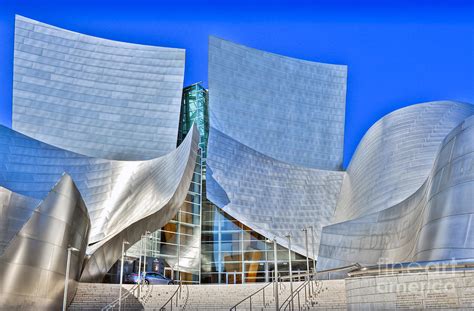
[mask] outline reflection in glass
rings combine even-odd
[[[202,235],[201,258],[201,283],[221,283],[238,284],[244,282],[268,282],[272,280],[274,267],[273,250],[273,244],[267,243],[264,237],[239,222],[205,199],[202,208]],[[288,250],[278,244],[277,250],[278,262],[278,271],[283,276],[289,274],[288,257]],[[306,259],[302,255],[292,252],[292,267],[294,275],[306,272]]]

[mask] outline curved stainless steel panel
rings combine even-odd
[[[79,192],[68,175],[63,175],[59,181],[33,211],[31,211],[32,204],[39,201],[30,199],[10,191],[4,188],[0,188],[0,204],[4,210],[12,212],[26,210],[30,217],[10,240],[4,251],[0,256],[0,310],[59,310],[62,306],[62,301],[66,271],[67,247],[74,247],[80,251],[71,253],[69,300],[75,294],[75,287],[80,276],[87,245],[90,222],[86,208]],[[3,222],[5,217],[12,219],[8,214],[0,213],[0,218]],[[21,223],[25,219],[22,214]]]
[[[144,160],[159,157],[173,151],[176,145],[184,74],[185,50],[141,45],[108,40],[62,29],[16,15],[15,35],[13,101],[13,129],[39,140],[61,148],[94,157],[118,160]]]
[[[424,183],[415,193],[393,207],[348,221],[328,226],[323,229],[318,262],[318,269],[327,269],[357,262],[363,264],[377,264],[385,262],[400,262],[472,258],[474,257],[474,211],[473,207],[474,197],[474,116],[471,116],[451,131],[442,143],[431,171]]]
[[[31,216],[38,205],[40,204],[41,200],[17,194],[5,188],[0,187],[0,257],[13,238],[21,229]]]
[[[347,66],[318,63],[291,58],[250,48],[211,36],[209,42],[209,81],[210,129],[207,164],[207,195],[211,201],[244,224],[268,238],[276,237],[281,245],[287,245],[285,236],[289,231],[293,236],[293,250],[304,254],[304,235],[301,230],[304,226],[313,225],[317,242],[322,226],[329,224],[333,215],[344,172],[336,172],[342,167]]]
[[[451,130],[466,118],[474,113],[474,105],[450,101],[441,101],[413,105],[395,111],[383,117],[370,128],[361,141],[349,165],[338,200],[334,222],[340,222],[352,219],[388,208],[403,201],[419,189],[428,176],[432,168],[437,152],[442,141]]]
[[[199,133],[195,125],[186,138],[176,151],[166,156],[164,165],[145,167],[141,174],[146,174],[142,181],[136,176],[135,184],[130,184],[126,194],[123,199],[131,203],[126,205],[126,209],[114,213],[109,221],[117,229],[108,234],[105,238],[87,248],[89,256],[80,281],[89,282],[100,282],[112,266],[121,257],[121,249],[123,240],[131,243],[125,247],[125,251],[136,243],[146,231],[154,232],[164,226],[168,221],[172,219],[184,201],[193,175],[199,140]]]
[[[4,164],[0,166],[0,185],[24,195],[39,199],[45,196],[64,171],[70,174],[79,189],[88,208],[92,224],[90,243],[96,242],[106,237],[117,233],[124,228],[132,224],[142,217],[153,213],[156,207],[165,205],[172,197],[183,177],[187,175],[188,162],[195,160],[197,147],[194,141],[198,133],[194,129],[179,147],[167,155],[156,159],[145,161],[114,161],[87,157],[51,146],[28,137],[0,125],[0,158]],[[135,214],[134,210],[141,210]],[[188,186],[190,180],[186,179]]]
[[[214,37],[209,37],[209,94],[210,124],[214,128],[262,154],[290,164],[320,169],[337,170],[342,169],[344,131],[347,67],[343,65],[324,64],[291,58],[250,48]]]
[[[278,242],[282,245],[288,244],[285,236],[289,231],[292,235],[292,249],[305,255],[305,237],[301,229],[307,226],[313,225],[315,230],[315,250],[316,254],[322,227],[331,223],[344,172],[319,170],[292,165],[265,156],[211,127],[207,164],[210,169],[207,174],[207,198],[220,207],[229,214],[257,232],[269,238],[276,236]]]

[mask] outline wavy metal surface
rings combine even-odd
[[[128,234],[131,244],[135,239],[135,230],[140,230],[141,233],[154,228],[158,229],[174,216],[185,196],[192,177],[199,140],[199,132],[194,128],[179,147],[165,156],[147,161],[115,161],[87,157],[51,146],[1,126],[0,131],[0,184],[15,192],[38,199],[45,196],[58,178],[65,172],[73,178],[88,208],[92,225],[89,243],[96,243],[87,250],[89,255],[116,240],[118,235]],[[112,260],[120,248],[109,253],[104,261],[108,266]],[[101,269],[105,269],[106,265],[100,264]],[[104,275],[107,271],[100,270]]]
[[[89,247],[88,252],[93,254],[88,259],[81,278],[82,282],[100,282],[102,277],[121,256],[121,245],[122,241],[127,241],[131,244],[126,246],[127,254],[133,256],[142,256],[139,240],[146,231],[152,232],[161,237],[161,231],[155,232],[167,224],[175,216],[179,209],[178,217],[185,217],[182,211],[186,209],[185,199],[188,195],[188,191],[196,187],[191,182],[196,167],[196,152],[193,157],[188,158],[185,174],[173,195],[168,202],[153,214],[142,219],[118,233],[110,239],[105,239]],[[180,261],[179,265],[180,271],[199,270],[200,256],[200,230],[194,230],[191,241],[184,239],[180,234]],[[192,133],[193,151],[198,152],[198,145],[200,137],[196,126],[193,126],[187,136],[183,144],[188,140]],[[155,241],[144,239],[141,240],[148,245],[145,249],[151,250]],[[174,267],[174,257],[167,261],[170,267]],[[162,245],[159,253],[166,253],[166,248]],[[148,252],[146,257],[155,257]],[[158,201],[150,200],[150,205]],[[169,255],[176,256],[176,248],[174,248],[175,253]],[[144,198],[137,198],[138,201]]]
[[[14,226],[12,230],[20,229],[12,236],[8,235],[2,242],[8,243],[0,257],[0,310],[59,310],[62,306],[62,301],[66,271],[67,249],[70,246],[77,248],[79,252],[72,252],[71,257],[69,301],[73,297],[76,285],[81,273],[83,261],[86,250],[90,226],[90,222],[87,210],[79,192],[69,175],[64,175],[42,201],[25,197],[4,188],[0,188],[0,205],[2,209],[0,216],[0,221],[6,221]],[[19,219],[19,227],[15,223],[15,219]],[[37,202],[37,207],[32,209]]]
[[[0,257],[13,238],[21,229],[31,216],[36,208],[41,202],[40,200],[17,194],[5,188],[0,187]]]
[[[436,160],[427,178],[416,192],[401,202],[387,209],[357,218],[357,219],[328,226],[323,229],[318,261],[318,269],[327,269],[357,262],[363,264],[377,264],[387,262],[428,261],[434,260],[474,258],[474,211],[473,207],[474,197],[474,116],[471,116],[455,128],[446,136],[437,153]]]
[[[141,45],[103,39],[66,30],[16,15],[15,26],[14,73],[13,94],[13,129],[39,140],[61,148],[94,157],[118,160],[146,160],[164,155],[175,150],[184,75],[185,51],[181,49]]]
[[[247,226],[269,238],[275,237],[283,245],[287,245],[285,236],[289,231],[293,237],[292,249],[304,254],[304,234],[301,230],[304,226],[313,225],[317,242],[322,226],[329,224],[333,215],[344,172],[338,172],[342,166],[347,66],[318,63],[291,58],[250,48],[211,36],[209,42],[209,86],[210,130],[207,163],[207,196],[215,204]]]
[[[313,62],[296,59],[254,49],[214,37],[209,37],[209,94],[210,124],[214,128],[262,154],[290,164],[328,170],[338,170],[342,169],[347,70],[346,66]]]
[[[474,105],[450,101],[437,101],[409,106],[395,111],[385,116],[375,123],[367,132],[361,141],[348,167],[337,204],[334,222],[340,222],[356,218],[391,207],[401,202],[417,191],[426,180],[433,166],[437,152],[442,141],[450,131],[466,118],[474,113]]]
[[[181,180],[185,174],[189,162],[194,160],[197,148],[193,142],[198,134],[194,129],[180,147],[166,156],[146,161],[116,161],[87,157],[51,146],[16,132],[0,125],[0,185],[24,195],[39,199],[45,196],[63,172],[67,172],[73,178],[85,201],[92,221],[91,242],[95,242],[117,231],[133,222],[138,215],[147,215],[157,206],[162,205],[171,198]],[[141,195],[145,196],[147,200],[138,200]],[[141,210],[140,214],[132,212],[137,209]],[[128,214],[133,217],[122,217]]]
[[[314,225],[316,242],[315,249],[316,254],[322,227],[331,223],[344,172],[331,171],[312,169],[288,164],[263,155],[222,133],[215,129],[211,128],[207,163],[208,167],[207,180],[207,195],[210,200],[239,221],[261,234],[269,238],[277,237],[277,241],[282,245],[287,245],[286,234],[290,232],[292,236],[292,250],[305,254],[305,242],[304,233],[300,230],[306,226]]]

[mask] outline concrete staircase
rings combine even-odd
[[[68,310],[79,311],[92,311],[101,310],[101,309],[115,300],[119,297],[119,284],[79,283],[74,299],[68,309]],[[122,310],[142,310],[143,306],[135,296],[131,294],[122,302]],[[132,289],[133,285],[123,285],[122,296]]]
[[[183,285],[181,294],[178,298],[178,302],[177,307],[175,297],[172,301],[174,310],[228,310],[240,301],[267,284],[257,283],[255,284],[233,285]],[[75,298],[68,309],[76,311],[93,311],[100,310],[118,298],[119,292],[119,285],[115,284],[105,284],[79,283]],[[147,290],[145,286],[140,300],[136,298],[137,293],[135,292],[122,302],[122,310],[159,310],[165,304],[178,288],[178,285],[150,285]],[[260,310],[264,307],[262,295],[258,295],[252,301],[252,310]],[[265,298],[266,305],[274,303],[271,285],[265,289],[266,300]],[[123,294],[132,289],[133,285],[123,285]],[[249,304],[246,302],[236,310],[244,310],[249,309]],[[171,310],[171,305],[167,304],[166,310]],[[119,309],[116,307],[111,310]]]
[[[228,310],[243,299],[264,286],[266,284],[247,284],[241,285],[205,285],[204,287],[192,288],[189,300],[186,309],[191,311],[204,310]]]
[[[228,310],[246,297],[264,287],[265,283],[247,283],[249,284],[225,285],[183,285],[181,294],[178,298],[178,305],[174,297],[172,310],[200,311],[215,311]],[[119,284],[102,284],[80,283],[74,300],[68,309],[78,311],[91,311],[100,310],[105,306],[117,299],[119,292]],[[346,309],[345,290],[344,280],[335,280],[333,281],[322,281],[316,295],[305,304],[304,291],[300,293],[301,306],[309,310]],[[152,285],[144,287],[140,301],[136,296],[136,291],[128,297],[122,304],[122,310],[159,310],[178,289],[178,285]],[[273,295],[273,286],[269,285],[265,290],[265,303],[262,291],[252,297],[252,310],[275,310],[275,301]],[[288,282],[280,283],[279,299],[280,305],[290,296],[290,286]],[[250,299],[237,306],[237,311],[250,310]],[[123,294],[132,289],[133,285],[124,285]],[[293,282],[294,289],[298,288],[303,282]],[[171,310],[171,306],[169,303],[164,310]],[[113,310],[118,310],[117,306]]]
[[[324,281],[318,281],[318,283],[315,295],[313,295],[305,305],[306,310],[347,310],[346,293],[345,280],[326,280]]]

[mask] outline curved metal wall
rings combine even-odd
[[[80,251],[71,253],[71,262],[69,278],[69,301],[74,295],[76,285],[81,273],[83,261],[87,245],[90,222],[86,208],[79,192],[68,175],[63,175],[59,181],[35,209],[31,211],[32,203],[38,201],[34,199],[30,199],[10,191],[4,188],[0,188],[0,205],[5,213],[0,213],[0,222],[6,217],[9,224],[15,224],[15,215],[18,211],[27,210],[28,218],[24,223],[25,215],[20,216],[23,226],[12,236],[0,257],[0,310],[60,310],[62,304],[68,247],[74,247]]]
[[[333,215],[344,172],[338,172],[342,167],[347,66],[318,63],[291,58],[250,48],[214,37],[209,38],[209,88],[210,130],[207,163],[207,197],[215,204],[247,226],[269,238],[276,237],[280,244],[287,245],[286,234],[291,233],[293,237],[292,249],[301,253],[305,252],[303,227],[310,225],[315,226],[315,237],[318,242],[321,227],[330,223]]]
[[[58,28],[16,15],[15,32],[13,102],[13,129],[39,140],[64,149],[93,157],[121,160],[145,160],[162,156],[174,150],[176,145],[184,72],[185,50],[141,45],[102,39]]]
[[[192,177],[199,140],[199,132],[194,128],[185,140],[177,149],[163,157],[146,161],[114,161],[87,157],[51,146],[28,137],[0,125],[0,184],[18,193],[39,199],[45,196],[63,172],[69,173],[76,183],[89,211],[92,225],[89,243],[97,243],[88,250],[88,254],[114,239],[125,230],[132,231],[137,230],[142,233],[151,227],[159,228],[172,218],[183,201]],[[107,257],[107,266],[111,260],[120,258],[112,251]],[[101,274],[107,272],[102,264]],[[129,242],[135,242],[132,233]],[[154,224],[144,223],[146,219]]]
[[[126,250],[138,242],[146,231],[153,232],[161,228],[173,218],[185,200],[193,175],[200,137],[198,129],[194,125],[185,139],[175,152],[169,155],[163,164],[157,167],[150,166],[144,167],[141,174],[147,174],[146,179],[138,184],[131,185],[123,199],[128,202],[126,210],[112,214],[112,226],[117,226],[115,230],[102,240],[88,248],[88,258],[81,278],[82,282],[100,282],[104,276],[121,256],[122,241],[130,242],[125,248]]]
[[[361,264],[371,264],[452,259],[474,258],[474,228],[472,224],[474,219],[473,201],[474,175],[474,116],[471,116],[450,132],[442,143],[428,177],[415,193],[393,207],[348,221],[328,226],[323,229],[318,261],[318,269],[327,269],[357,262]]]
[[[137,219],[130,217],[121,217],[128,214],[135,217],[138,213],[132,213],[133,209],[139,209],[143,215],[170,199],[184,176],[190,161],[194,160],[197,149],[194,141],[198,133],[193,130],[183,144],[168,155],[156,159],[145,161],[114,161],[87,157],[51,146],[28,137],[0,125],[0,158],[4,164],[0,166],[0,184],[18,193],[38,199],[44,197],[52,186],[63,172],[67,172],[73,178],[87,205],[92,221],[91,243],[100,240]],[[147,200],[138,200],[137,196],[145,196]]]
[[[211,36],[209,42],[209,95],[210,125],[214,128],[262,154],[290,164],[322,169],[337,170],[342,169],[344,130],[347,66],[312,62],[287,57],[250,48]]]
[[[41,200],[17,194],[5,188],[0,187],[0,257],[13,238],[21,229],[31,216],[38,205],[40,204]]]
[[[450,101],[441,101],[418,104],[406,107],[395,111],[383,117],[368,130],[361,141],[349,165],[338,200],[334,222],[340,222],[352,219],[388,208],[399,203],[417,191],[426,179],[432,168],[437,152],[442,141],[449,132],[464,119],[474,113],[474,105]]]
[[[261,154],[224,134],[215,129],[211,128],[207,164],[209,168],[207,175],[207,193],[208,199],[247,226],[268,238],[276,237],[278,242],[282,245],[287,245],[286,235],[291,232],[292,238],[292,249],[305,255],[305,237],[301,229],[307,226],[313,225],[315,230],[315,250],[316,254],[322,227],[331,223],[344,172],[320,170],[291,165],[271,158]],[[312,258],[312,249],[310,253]]]

